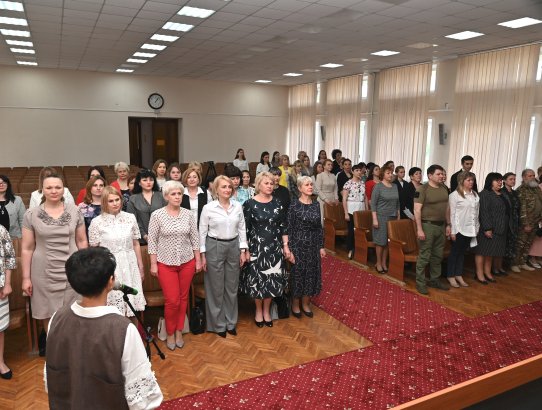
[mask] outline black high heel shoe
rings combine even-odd
[[[302,313],[306,316],[310,318],[314,318],[312,317],[314,316],[312,311],[306,311],[303,309],[301,309]]]
[[[486,278],[486,281],[493,283],[497,283],[497,281],[493,278],[487,278],[486,276],[485,280]]]
[[[263,320],[261,321],[257,321],[255,318],[254,321],[257,327],[259,328],[263,328],[264,325],[264,321]]]
[[[2,379],[9,380],[12,378],[13,374],[12,370],[8,370],[8,371],[4,373],[0,373],[0,376]]]
[[[263,320],[265,321],[262,323],[264,323],[266,327],[273,327],[273,323],[272,319],[271,321],[267,321]]]
[[[293,311],[293,308],[291,312],[293,316],[299,319],[300,319],[302,315],[301,311],[297,312]]]
[[[488,281],[484,280],[480,280],[476,275],[474,275],[474,279],[481,284],[486,285],[488,285]]]

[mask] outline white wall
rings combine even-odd
[[[244,147],[249,161],[258,161],[261,151],[285,150],[288,119],[288,87],[130,75],[14,67],[0,67],[0,166],[46,165],[111,164],[120,160],[129,162],[128,116],[147,117],[182,118],[180,150],[180,161],[201,160],[229,161],[233,159],[237,148]],[[147,106],[147,98],[153,91],[164,95],[165,105],[157,115]]]

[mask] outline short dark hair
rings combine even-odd
[[[421,168],[417,167],[413,167],[409,169],[408,173],[409,177],[410,177],[416,173],[416,172],[420,172],[420,173],[422,172]]]
[[[116,261],[114,256],[107,248],[98,246],[86,248],[75,252],[68,259],[65,265],[68,282],[75,291],[80,294],[87,297],[91,297],[100,295],[106,287],[109,280],[114,274],[116,267]]]
[[[435,173],[435,171],[439,170],[444,172],[444,168],[441,166],[437,164],[433,164],[427,168],[427,175],[431,175]]]
[[[280,176],[282,175],[282,171],[277,167],[272,167],[267,171],[273,175]]]
[[[359,169],[361,169],[365,168],[365,164],[361,163],[359,163],[354,165],[353,164],[352,171]]]
[[[367,168],[367,164],[366,164],[362,161],[363,162],[359,162],[358,165],[359,167],[363,168]]]
[[[87,174],[87,181],[90,180],[92,171],[96,170],[97,171],[98,171],[101,177],[105,180],[106,180],[105,172],[104,171],[102,167],[98,166],[93,166],[89,168]]]
[[[508,172],[503,175],[503,180],[505,180],[509,178],[511,176],[516,176],[516,174],[512,172]]]
[[[345,164],[343,163],[347,161],[351,163],[353,162],[348,158],[343,158],[341,159],[343,164]]]
[[[501,180],[502,182],[503,178],[503,175],[497,172],[490,172],[486,177],[484,185],[484,190],[491,190],[493,181]]]
[[[474,158],[473,157],[469,155],[466,155],[461,158],[461,164],[464,164],[465,161],[474,161]]]
[[[7,187],[5,195],[5,200],[8,202],[14,202],[15,200],[15,196],[13,192],[12,185],[10,179],[5,175],[0,175],[0,180],[1,180],[6,183]]]
[[[395,169],[395,173],[397,173],[402,169],[404,170],[405,169],[404,166],[399,165],[399,167],[398,165]]]
[[[237,177],[242,178],[242,174],[241,170],[237,167],[233,165],[229,165],[225,167],[224,173],[225,175],[230,178]]]
[[[337,154],[341,154],[342,156],[342,151],[339,149],[333,149],[331,155],[334,160],[335,160]]]
[[[151,170],[147,169],[142,169],[137,173],[134,184],[133,194],[138,194],[142,192],[142,188],[140,185],[141,180],[147,178],[152,178],[154,182],[152,189],[152,191],[159,191],[160,189],[157,182],[155,173]]]

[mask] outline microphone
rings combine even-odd
[[[116,279],[114,285],[113,290],[116,290],[124,292],[123,293],[131,295],[136,295],[138,294],[138,290],[129,286],[123,284],[117,280]]]

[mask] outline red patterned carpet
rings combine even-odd
[[[285,409],[321,409],[326,408],[381,409],[392,407],[542,353],[542,301],[474,319],[467,319],[428,300],[415,295],[335,258],[327,257],[324,268],[324,290],[316,302],[321,308],[375,343],[373,346],[251,379],[235,384],[221,387],[166,402],[161,409],[199,408],[204,409],[247,409],[262,408]]]

